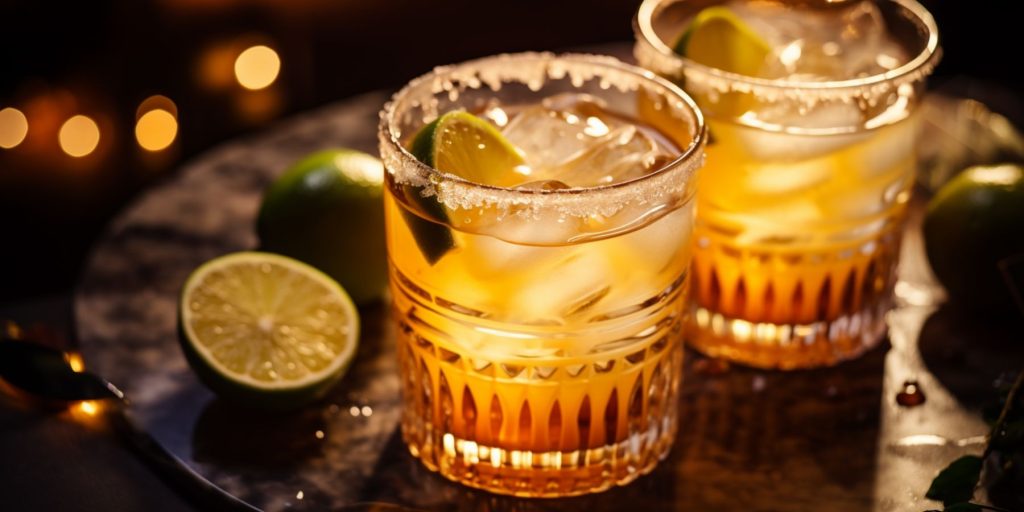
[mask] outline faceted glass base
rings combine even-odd
[[[708,356],[726,359],[755,367],[785,370],[829,366],[858,356],[878,344],[886,332],[885,314],[892,306],[888,298],[874,302],[858,312],[842,316],[830,321],[821,321],[808,324],[779,324],[731,318],[693,304],[686,325],[686,340],[689,345]]]
[[[412,454],[433,470],[454,481],[496,493],[528,497],[561,497],[596,492],[629,482],[652,469],[668,452],[677,429],[678,397],[683,357],[681,320],[686,287],[681,286],[628,325],[631,336],[605,345],[611,348],[573,356],[507,359],[501,352],[485,354],[468,350],[443,333],[456,331],[449,320],[445,330],[430,328],[424,318],[439,323],[446,317],[431,315],[425,305],[413,306],[402,293],[395,294],[398,323],[398,355],[403,378],[402,435]]]
[[[417,457],[430,469],[455,482],[494,493],[527,497],[564,497],[603,491],[615,485],[624,485],[653,470],[657,463],[668,455],[677,429],[676,416],[664,417],[662,425],[651,426],[647,431],[636,433],[625,441],[600,447],[568,452],[538,452],[487,447],[471,441],[434,431],[429,425],[410,428],[403,424],[403,436],[412,454]],[[423,436],[417,436],[412,432],[423,432]]]

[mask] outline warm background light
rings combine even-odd
[[[71,353],[67,353],[65,358],[70,368],[75,372],[79,372],[79,373],[84,371],[84,361],[81,355],[75,352]]]
[[[16,109],[8,107],[0,110],[0,147],[8,149],[15,147],[23,141],[27,133],[28,127],[27,119],[22,112]]]
[[[146,113],[152,110],[162,109],[166,111],[176,118],[178,117],[178,109],[173,100],[163,95],[157,94],[148,97],[140,103],[136,111],[136,121]]]
[[[135,129],[135,136],[140,146],[149,151],[158,151],[166,148],[172,144],[177,134],[178,124],[174,116],[165,109],[155,109],[147,112],[138,119]]]
[[[99,408],[97,402],[93,401],[84,401],[79,403],[79,407],[81,411],[90,416],[94,415],[98,412]]]
[[[104,409],[104,402],[96,400],[90,400],[88,401],[83,401],[73,405],[69,409],[70,417],[84,426],[94,427],[99,425],[98,418],[100,414]]]
[[[234,68],[236,78],[241,85],[247,89],[256,90],[265,88],[272,84],[276,79],[280,70],[280,60],[278,54],[272,49],[263,45],[257,45],[244,50],[235,60]]]
[[[83,157],[93,152],[98,145],[100,137],[99,127],[93,119],[83,115],[75,115],[69,119],[61,126],[58,137],[62,150],[69,155],[75,157]]]

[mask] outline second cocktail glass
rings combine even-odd
[[[924,8],[912,0],[853,0],[757,1],[645,0],[636,17],[636,55],[641,65],[682,85],[695,98],[708,119],[710,139],[698,194],[694,242],[693,297],[687,328],[687,341],[702,352],[755,366],[787,369],[828,365],[854,357],[878,343],[885,331],[885,313],[890,309],[903,222],[915,172],[914,143],[917,130],[916,110],[925,80],[939,58],[936,24]]]
[[[692,101],[675,86],[649,72],[606,57],[532,54],[498,56],[441,68],[413,81],[395,95],[381,114],[380,148],[387,172],[386,225],[404,407],[401,432],[412,453],[432,469],[453,480],[495,492],[525,496],[564,496],[597,491],[630,481],[652,469],[667,453],[676,432],[677,394],[682,367],[681,324],[686,294],[695,174],[703,159],[704,125]],[[463,176],[434,169],[412,156],[412,140],[426,126],[446,113],[460,110],[480,116],[491,128],[459,127],[486,137],[496,128],[515,145],[524,161],[497,186],[467,176],[494,176],[493,169],[463,169]],[[458,153],[464,166],[495,140],[447,133],[469,144]]]

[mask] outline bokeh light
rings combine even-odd
[[[10,149],[16,147],[24,140],[28,130],[28,123],[24,114],[20,111],[14,108],[9,107],[0,110],[0,148]]]
[[[168,111],[161,109],[156,109],[148,112],[138,119],[135,130],[136,138],[140,146],[149,151],[159,151],[171,145],[176,137],[177,129],[177,120]]]
[[[173,143],[176,137],[178,129],[177,114],[177,108],[169,98],[161,95],[156,95],[148,98],[141,103],[137,112],[137,119],[135,129],[136,140],[141,147],[149,151],[159,151],[165,149]]]
[[[67,353],[65,358],[70,368],[75,372],[80,373],[84,371],[84,361],[81,355],[77,353]]]
[[[72,405],[69,409],[71,418],[77,421],[81,425],[93,427],[99,425],[98,420],[99,415],[104,411],[104,402],[97,400],[87,400]]]
[[[92,119],[83,115],[75,115],[64,122],[59,131],[58,138],[62,150],[67,154],[73,157],[83,157],[93,152],[99,144],[100,132],[97,123]]]
[[[85,414],[90,416],[95,415],[99,411],[99,407],[97,402],[93,401],[84,401],[79,403],[79,409]]]
[[[252,90],[264,89],[273,83],[279,74],[281,62],[277,52],[265,45],[256,45],[248,48],[239,54],[234,63],[234,69],[236,78],[243,87]]]

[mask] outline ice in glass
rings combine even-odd
[[[646,71],[603,57],[530,53],[498,56],[436,69],[400,90],[381,114],[380,147],[387,172],[386,219],[392,290],[404,406],[401,432],[412,453],[432,469],[453,480],[500,493],[527,496],[564,496],[602,490],[648,472],[668,451],[676,430],[677,392],[681,375],[681,323],[688,286],[695,174],[702,161],[703,122],[693,103],[678,88]],[[435,169],[415,158],[431,142]]]
[[[937,32],[931,16],[913,0],[753,1],[645,0],[636,17],[636,56],[642,65],[682,85],[695,98],[708,119],[710,138],[698,193],[694,241],[693,300],[687,323],[687,341],[703,352],[760,367],[794,368],[827,365],[856,356],[878,343],[885,331],[884,313],[890,308],[902,225],[915,174],[914,142],[918,124],[915,112],[926,78],[938,60]]]

